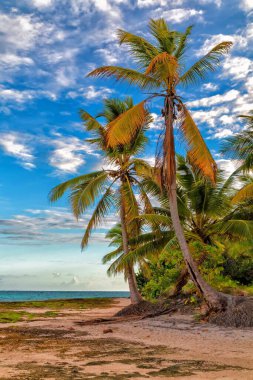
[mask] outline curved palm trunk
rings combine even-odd
[[[134,304],[138,303],[142,301],[142,298],[138,290],[136,279],[136,277],[133,266],[134,265],[128,264],[126,270],[126,275],[129,287],[131,303]],[[123,250],[125,255],[128,254],[129,250],[128,243],[128,236],[126,224],[125,209],[124,200],[122,196],[121,202],[120,215],[122,232],[122,236]]]
[[[165,115],[165,125],[166,127],[163,150],[164,154],[163,160],[163,178],[167,187],[171,217],[174,230],[177,238],[190,276],[196,287],[207,303],[210,309],[216,310],[220,310],[226,307],[228,300],[227,296],[214,290],[211,286],[206,283],[202,277],[192,257],[184,235],[184,232],[180,222],[177,202],[176,179],[175,145],[174,144],[174,133],[173,128],[174,116],[173,101],[172,96],[166,97],[165,103],[165,107],[164,111]]]
[[[185,269],[182,269],[179,276],[177,280],[174,288],[172,294],[172,296],[176,296],[180,294],[182,290],[183,287],[187,284],[189,276],[189,273],[187,268],[183,268]],[[207,256],[206,252],[204,253],[203,253],[199,260],[198,259],[197,263],[198,268],[205,260]]]

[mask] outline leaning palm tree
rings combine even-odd
[[[78,219],[90,206],[94,206],[94,210],[86,228],[81,245],[83,249],[89,242],[90,235],[92,230],[99,226],[106,217],[112,211],[119,211],[122,228],[122,238],[124,250],[124,254],[127,254],[129,249],[128,244],[129,235],[133,236],[139,233],[139,223],[135,218],[139,212],[139,205],[136,198],[136,189],[139,192],[141,201],[143,201],[145,209],[151,207],[148,196],[138,178],[138,173],[140,176],[146,171],[151,170],[148,164],[142,160],[132,157],[141,151],[146,141],[144,134],[145,129],[151,120],[149,113],[145,111],[145,117],[140,121],[141,125],[136,130],[134,138],[125,145],[116,145],[112,148],[106,145],[106,133],[108,125],[121,117],[127,111],[131,111],[134,107],[132,98],[128,97],[124,100],[114,99],[108,99],[104,101],[104,110],[95,117],[93,117],[85,111],[81,111],[81,116],[85,123],[86,129],[93,135],[91,139],[88,139],[89,143],[94,144],[101,152],[110,168],[97,171],[74,178],[59,185],[52,189],[49,199],[53,202],[59,199],[66,191],[70,191],[70,198],[71,206],[74,216]],[[128,281],[130,292],[130,296],[132,303],[136,303],[142,300],[137,288],[135,275],[133,265],[130,264],[125,267],[125,276]],[[106,124],[104,125],[97,119],[102,117]],[[124,122],[122,119],[122,127],[124,127]]]
[[[215,291],[203,279],[190,253],[179,218],[176,189],[175,137],[174,132],[177,124],[188,146],[187,149],[193,163],[207,177],[215,184],[216,165],[190,113],[178,93],[178,87],[194,84],[200,79],[204,79],[208,73],[214,71],[219,64],[223,55],[228,51],[232,44],[231,42],[223,42],[214,47],[188,69],[185,70],[187,43],[192,27],[188,27],[184,33],[170,30],[164,19],[155,20],[151,19],[149,25],[151,35],[155,40],[154,44],[144,38],[122,30],[118,31],[119,43],[127,45],[138,69],[132,69],[115,66],[104,66],[92,71],[88,76],[99,77],[113,77],[120,81],[124,80],[139,87],[143,90],[149,90],[154,92],[119,119],[115,120],[108,125],[107,144],[112,147],[129,142],[140,125],[140,121],[144,120],[146,110],[145,106],[148,100],[158,97],[163,99],[163,105],[162,114],[164,118],[165,125],[160,158],[156,161],[161,170],[161,182],[166,188],[168,193],[172,223],[190,275],[195,284],[211,309],[223,309],[227,306],[228,297]],[[121,123],[124,118],[124,129]]]
[[[231,200],[235,198],[240,191],[233,189],[232,177],[228,188],[228,182],[220,170],[217,174],[216,186],[212,186],[209,180],[205,179],[198,170],[194,167],[182,156],[177,156],[177,193],[179,208],[179,214],[182,225],[183,223],[186,239],[188,244],[192,242],[200,242],[203,247],[208,246],[212,246],[217,247],[225,251],[227,246],[233,242],[240,242],[244,244],[252,241],[253,231],[253,224],[252,219],[253,211],[253,207],[250,203],[246,204],[234,204]],[[172,234],[172,222],[168,203],[164,198],[162,207],[154,207],[154,214],[143,214],[138,217],[149,227],[151,227],[151,231],[146,232],[139,236],[135,241],[135,248],[131,239],[130,242],[131,250],[128,256],[119,256],[111,266],[114,270],[128,259],[139,261],[148,259],[154,255],[161,255],[164,253],[169,253],[173,249],[178,249],[178,243],[175,238],[175,233]],[[176,282],[173,294],[178,294],[186,283],[188,279],[188,272],[183,268]],[[197,264],[200,265],[206,260],[208,250],[204,250],[203,254],[199,258]],[[119,252],[116,250],[104,257],[112,258],[116,256]],[[238,178],[235,176],[234,181]]]
[[[239,133],[231,137],[227,138],[227,141],[223,144],[222,153],[227,154],[230,158],[240,160],[241,164],[232,175],[237,174],[239,175],[243,173],[252,173],[253,169],[253,110],[250,115],[240,115],[240,118],[243,118],[246,123],[246,128]],[[253,198],[253,178],[248,177],[245,184],[237,194],[233,201],[236,203],[241,202],[248,198]]]

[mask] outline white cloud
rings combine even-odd
[[[214,4],[218,7],[220,7],[222,4],[222,0],[198,0],[199,4],[203,4],[204,5],[209,4],[213,5]]]
[[[218,129],[218,130],[213,136],[212,134],[212,138],[219,138],[217,139],[224,138],[230,136],[232,136],[234,134],[232,130],[230,129],[224,128],[226,129]]]
[[[6,103],[10,101],[10,102],[23,103],[34,98],[34,94],[32,91],[26,90],[20,91],[22,90],[11,89],[0,86],[0,97],[1,101]]]
[[[3,47],[7,47],[9,51],[12,50],[27,50],[34,46],[35,41],[37,36],[42,32],[43,23],[34,20],[32,15],[6,14],[0,14],[0,42]]]
[[[249,59],[245,57],[234,57],[228,56],[224,61],[222,66],[223,68],[223,72],[222,76],[226,77],[229,76],[236,80],[245,79],[249,73],[253,70],[253,62]]]
[[[247,90],[248,93],[251,94],[253,93],[253,75],[252,75],[248,77],[245,82],[245,86]],[[253,109],[253,106],[252,107]]]
[[[29,4],[30,4],[35,7],[41,9],[47,8],[51,6],[53,4],[53,0],[29,0]]]
[[[161,7],[169,5],[167,0],[137,0],[137,6],[140,8],[142,8],[154,6],[161,6]],[[185,0],[171,0],[170,2],[170,6],[179,6],[183,5],[183,4]]]
[[[234,90],[234,89],[229,91],[224,94],[218,94],[210,97],[206,97],[198,100],[187,102],[188,106],[193,108],[204,107],[209,107],[217,104],[221,104],[235,100],[240,94],[238,90]]]
[[[27,57],[19,56],[15,54],[9,53],[0,53],[0,64],[3,65],[4,65],[9,68],[11,66],[13,67],[23,65],[33,65],[34,63],[34,62],[31,58]]]
[[[204,83],[206,84],[202,84],[204,85],[202,86],[204,90],[212,91],[216,91],[218,89],[218,85],[213,83]]]
[[[41,97],[48,98],[54,101],[57,97],[55,96],[57,95],[52,92],[43,90],[20,90],[11,88],[7,88],[3,86],[0,85],[0,99],[1,103],[7,105],[6,109],[6,111],[4,107],[0,112],[6,113],[10,112],[10,108],[22,108],[22,107],[25,103]]]
[[[164,8],[158,8],[155,12],[157,16],[162,17],[166,20],[170,22],[176,23],[180,23],[191,18],[197,18],[201,20],[204,13],[203,10],[189,9],[182,8],[178,8],[167,10],[162,9]]]
[[[218,35],[213,35],[208,38],[207,38],[202,47],[196,51],[196,55],[201,56],[207,54],[214,46],[222,42],[233,42],[233,48],[238,49],[242,49],[246,47],[247,45],[247,38],[241,35],[232,35],[216,34]]]
[[[219,116],[220,117],[222,117],[222,115],[230,114],[228,113],[230,112],[228,107],[220,106],[222,107],[218,107],[212,108],[209,110],[203,110],[193,111],[192,113],[194,120],[200,123],[206,123],[210,126],[214,128],[218,121]]]
[[[164,118],[162,116],[155,113],[151,113],[152,119],[153,117],[153,122],[149,125],[149,129],[154,130],[160,130],[164,129]]]
[[[85,143],[81,140],[75,137],[64,137],[59,134],[55,134],[58,138],[50,141],[49,143],[55,147],[49,159],[50,165],[57,169],[59,173],[65,172],[66,173],[73,173],[77,172],[80,167],[85,163],[84,154],[88,154],[98,156],[98,154],[93,150],[91,146]]]
[[[114,90],[104,87],[96,87],[92,85],[90,85],[85,88],[81,88],[75,91],[71,91],[67,94],[70,98],[74,99],[78,97],[82,97],[88,100],[102,99],[106,97],[114,92]]]
[[[29,170],[35,168],[34,161],[35,158],[33,154],[33,150],[31,146],[30,138],[26,135],[21,134],[14,132],[8,132],[0,134],[0,146],[4,151],[7,155],[15,157],[21,166]]]
[[[241,8],[246,12],[253,10],[253,5],[252,0],[241,0],[240,5]]]

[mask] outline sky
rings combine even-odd
[[[225,138],[241,130],[244,126],[236,116],[246,114],[252,109],[253,71],[252,53],[253,39],[253,0],[33,0],[1,0],[0,7],[0,196],[0,290],[127,290],[122,276],[107,278],[106,267],[100,262],[104,253],[111,251],[104,237],[107,230],[118,221],[118,216],[112,212],[104,224],[94,232],[88,248],[81,253],[80,240],[91,213],[90,209],[77,223],[71,214],[67,197],[53,205],[48,202],[48,193],[52,187],[77,175],[101,168],[105,164],[100,153],[84,141],[87,137],[79,116],[80,108],[94,115],[100,112],[105,97],[122,97],[131,94],[136,102],[142,100],[145,95],[126,84],[117,84],[112,80],[86,78],[87,73],[98,66],[111,64],[133,67],[131,59],[125,47],[118,47],[116,32],[118,28],[149,38],[147,26],[149,19],[162,17],[166,19],[171,29],[182,31],[189,25],[195,25],[190,39],[186,65],[190,65],[220,41],[233,41],[233,48],[223,61],[220,69],[208,77],[202,84],[181,90],[180,94],[188,106],[219,166],[229,173],[235,168],[236,162],[221,156],[219,149]],[[148,132],[149,144],[141,156],[152,162],[154,156],[156,139],[162,127],[160,104],[149,105],[155,119]],[[178,144],[179,152],[182,144]]]

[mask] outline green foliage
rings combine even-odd
[[[166,293],[174,284],[180,273],[182,266],[183,260],[181,252],[179,250],[175,250],[169,253],[164,253],[160,255],[156,258],[151,259],[149,262],[150,275],[148,279],[143,273],[141,269],[137,275],[137,282],[140,290],[142,294],[145,298],[150,300],[158,298]]]
[[[246,254],[237,256],[228,250],[224,251],[223,249],[201,243],[196,241],[190,244],[190,248],[193,256],[196,261],[206,252],[206,259],[200,267],[201,273],[206,281],[212,286],[218,290],[233,294],[243,293],[246,294],[252,294],[253,288],[253,262],[252,255]],[[141,269],[137,275],[137,281],[139,289],[144,297],[151,300],[169,295],[175,284],[184,265],[181,252],[178,250],[174,250],[164,253],[149,261],[150,277],[145,276]],[[192,282],[190,280],[183,288],[183,293],[190,293],[194,294],[196,290]]]

